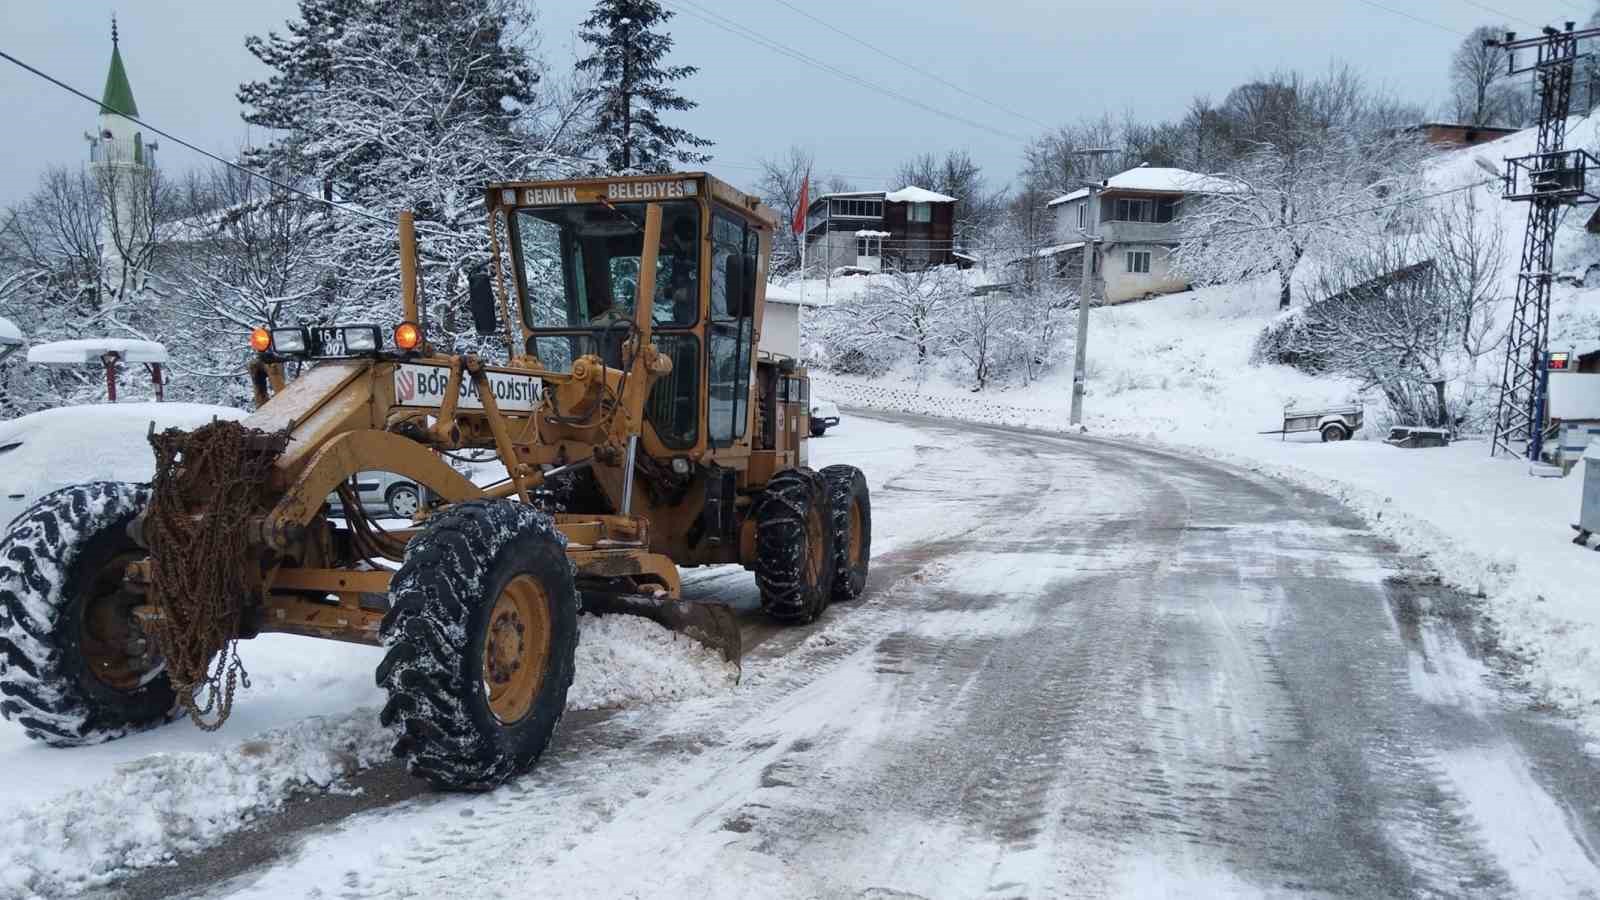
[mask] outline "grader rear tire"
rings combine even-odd
[[[859,598],[864,590],[868,574],[871,542],[871,510],[869,489],[864,474],[854,466],[836,465],[824,468],[820,473],[828,487],[830,499],[835,571],[830,599],[835,602],[851,601]]]
[[[574,671],[579,601],[563,538],[547,516],[523,504],[506,501],[471,501],[454,506],[430,519],[426,530],[412,541],[390,587],[391,608],[379,628],[387,651],[377,670],[377,683],[390,694],[380,721],[399,732],[394,751],[405,760],[409,771],[441,789],[488,791],[533,765],[546,748],[562,715]]]
[[[148,486],[111,482],[95,482],[63,489],[43,496],[17,518],[0,542],[0,713],[21,725],[28,737],[56,746],[88,745],[114,739],[170,720],[177,698],[167,673],[153,650],[135,656],[129,652],[143,637],[131,614],[140,597],[122,589],[125,565],[145,555],[126,533],[126,526],[149,502]]]
[[[825,481],[811,469],[793,469],[778,473],[768,483],[756,506],[757,556],[754,567],[763,610],[775,620],[802,625],[816,619],[827,605],[834,578],[835,555],[833,549],[829,492]]]

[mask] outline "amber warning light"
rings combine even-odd
[[[1566,352],[1553,352],[1548,355],[1548,364],[1547,368],[1551,371],[1564,371],[1569,369],[1570,354]]]
[[[417,348],[421,341],[421,335],[420,330],[416,324],[409,322],[404,322],[396,327],[394,335],[396,346],[402,350],[409,351]]]
[[[265,328],[259,327],[252,330],[249,341],[251,348],[258,352],[267,352],[271,347],[271,333]]]

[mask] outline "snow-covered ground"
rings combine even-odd
[[[1485,441],[1468,439],[1446,449],[1402,450],[1381,444],[1382,399],[1358,396],[1354,382],[1335,377],[1313,377],[1285,366],[1250,364],[1253,341],[1278,312],[1276,285],[1270,281],[1206,289],[1092,311],[1085,424],[1088,433],[1191,448],[1268,471],[1347,500],[1406,551],[1429,559],[1447,581],[1487,598],[1486,608],[1500,644],[1527,662],[1526,675],[1545,697],[1584,719],[1592,736],[1600,733],[1600,554],[1570,544],[1581,491],[1581,467],[1565,479],[1530,478],[1525,463],[1491,459]],[[870,380],[815,373],[815,395],[847,405],[1049,430],[1067,430],[1071,391],[1070,352],[1052,376],[1026,387],[973,393],[965,385],[937,377],[916,380],[904,371]],[[1600,239],[1583,230],[1586,211],[1570,211],[1558,231],[1551,337],[1553,348],[1600,346],[1600,268]],[[1523,132],[1492,143],[1447,154],[1432,165],[1425,177],[1430,191],[1470,185],[1481,212],[1503,235],[1507,264],[1502,273],[1502,293],[1511,297],[1527,206],[1502,201],[1489,172],[1502,170],[1502,158],[1533,152],[1533,132]],[[1280,427],[1282,408],[1332,405],[1365,399],[1369,426],[1352,443],[1323,445],[1314,434],[1283,439],[1258,433]],[[1579,119],[1570,124],[1569,146],[1590,146],[1600,139],[1600,119]],[[832,298],[864,290],[866,278],[834,279]],[[1483,378],[1498,379],[1500,356],[1489,356]],[[1501,324],[1510,317],[1509,301],[1496,316]],[[807,296],[822,296],[819,282],[810,283]]]
[[[17,724],[0,720],[0,897],[71,894],[137,868],[161,864],[174,854],[196,850],[245,827],[301,790],[339,789],[340,778],[390,757],[391,736],[376,720],[384,698],[372,675],[382,652],[375,648],[267,634],[240,646],[250,677],[250,688],[241,690],[232,717],[220,731],[206,733],[183,721],[101,745],[58,750],[27,739]],[[730,690],[738,670],[701,646],[637,617],[584,617],[569,709],[617,709],[661,703]]]

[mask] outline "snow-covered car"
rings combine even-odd
[[[227,407],[201,404],[138,402],[52,408],[0,423],[0,533],[37,498],[61,488],[91,481],[147,482],[152,478],[156,461],[147,437],[152,421],[157,431],[172,427],[191,429],[216,419],[235,420],[243,418],[248,412]]]
[[[809,416],[810,432],[813,437],[821,437],[828,428],[836,426],[840,423],[841,417],[838,408],[833,402],[825,400],[813,400]]]

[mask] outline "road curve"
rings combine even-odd
[[[849,412],[845,427],[872,428],[885,480],[871,479],[879,548],[867,597],[804,629],[775,631],[751,616],[745,681],[730,695],[570,722],[537,770],[492,795],[441,798],[404,791],[363,811],[301,814],[263,860],[208,853],[124,884],[116,893],[440,897],[527,896],[1005,897],[1198,895],[1577,897],[1600,896],[1600,766],[1566,722],[1532,707],[1477,640],[1471,601],[1443,589],[1332,499],[1218,462],[1114,442]],[[689,578],[689,590],[749,608],[755,598],[750,579],[715,570]],[[812,453],[828,460],[829,436]]]

